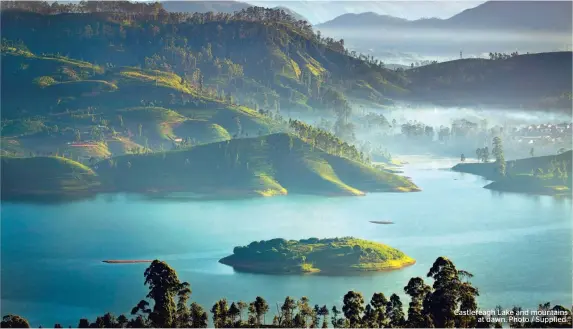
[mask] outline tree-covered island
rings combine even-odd
[[[297,240],[287,240],[279,238],[266,241],[255,241],[246,246],[238,246],[234,248],[232,255],[223,258],[218,262],[231,266],[236,269],[250,272],[283,274],[302,273],[313,273],[334,274],[370,271],[383,271],[397,269],[414,264],[415,260],[398,250],[380,243],[350,237],[321,239],[315,238]]]

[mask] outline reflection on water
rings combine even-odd
[[[485,184],[483,178],[439,169],[451,167],[455,160],[433,160],[430,171],[420,160],[408,159],[409,165],[403,169],[422,189],[422,193],[385,193],[353,198],[331,198],[312,196],[291,196],[276,198],[195,202],[150,201],[135,195],[102,195],[95,199],[60,205],[2,204],[2,313],[17,313],[29,318],[33,325],[51,325],[56,322],[75,326],[80,317],[94,317],[108,311],[116,313],[127,312],[146,294],[142,274],[147,264],[103,264],[103,259],[143,259],[158,258],[169,262],[178,272],[181,278],[191,283],[193,299],[208,308],[219,298],[250,301],[260,294],[272,304],[281,301],[288,295],[295,297],[308,296],[312,303],[333,305],[341,302],[343,294],[352,289],[363,292],[367,300],[374,292],[397,293],[404,298],[403,288],[412,276],[424,277],[436,257],[446,255],[459,267],[475,274],[473,281],[480,291],[480,307],[491,308],[496,305],[534,307],[543,302],[570,304],[572,296],[571,200],[511,194],[499,194],[482,188]],[[232,252],[234,246],[275,238],[295,239],[321,237],[353,236],[389,244],[416,259],[416,264],[401,270],[360,276],[268,275],[237,272],[217,261]],[[395,225],[373,225],[370,220],[391,220]]]

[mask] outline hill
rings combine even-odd
[[[4,41],[2,45],[2,95],[2,145],[9,147],[4,151],[15,152],[19,155],[38,154],[65,154],[74,159],[95,157],[100,159],[114,154],[121,154],[140,148],[171,149],[174,140],[187,140],[194,144],[207,143],[229,139],[233,136],[252,135],[280,131],[281,124],[270,117],[245,107],[237,105],[210,92],[204,92],[184,81],[174,73],[160,70],[147,70],[134,67],[113,67],[105,69],[100,66],[59,55],[36,55],[21,44],[14,44]]]
[[[571,75],[572,52],[554,52],[511,56],[501,59],[464,59],[428,65],[411,69],[405,72],[409,81],[408,88],[412,91],[411,98],[421,101],[429,101],[447,106],[474,105],[496,105],[515,108],[526,107],[571,110],[571,93],[572,88]]]
[[[566,32],[571,33],[572,27],[572,19],[570,14],[573,8],[571,2],[563,1],[488,1],[473,8],[467,9],[447,19],[440,19],[436,18],[426,19],[410,20],[386,15],[382,15],[371,12],[358,14],[350,13],[344,14],[321,24],[317,24],[317,28],[325,31],[329,29],[338,29],[348,27],[372,28],[377,27],[392,28],[431,29],[458,30],[476,30],[539,31]]]
[[[218,262],[231,266],[236,269],[242,271],[283,274],[288,273],[314,273],[335,274],[370,271],[381,271],[390,270],[412,265],[415,261],[400,251],[383,244],[354,238],[348,237],[346,238],[320,239],[316,238],[303,239],[298,241],[293,240],[275,239],[259,242],[255,241],[246,246],[234,248],[233,254],[222,259]]]
[[[102,181],[110,189],[117,191],[148,192],[189,192],[222,196],[242,196],[255,195],[270,196],[290,193],[338,195],[362,195],[366,192],[415,191],[419,189],[407,179],[346,158],[329,154],[291,135],[285,134],[275,134],[261,137],[238,139],[198,146],[193,148],[161,153],[124,155],[98,163],[96,171]]]
[[[226,13],[230,14],[251,7],[251,5],[247,3],[238,1],[166,1],[160,2],[164,9],[170,12],[199,13],[205,13],[209,12],[218,13]]]
[[[93,170],[77,162],[61,157],[43,157],[21,158],[5,156],[1,156],[1,177],[2,199],[8,199],[31,198],[39,198],[59,195],[60,197],[72,198],[89,195],[101,186]]]
[[[506,176],[503,177],[498,174],[496,163],[464,163],[454,166],[452,170],[460,172],[473,174],[481,176],[493,182],[485,186],[485,188],[501,191],[524,193],[571,196],[572,176],[572,159],[573,155],[572,151],[568,151],[554,156],[545,156],[507,161],[506,170]]]
[[[99,13],[46,15],[5,9],[2,14],[3,37],[9,40],[19,40],[33,53],[65,54],[70,58],[80,58],[91,63],[106,63],[106,67],[112,67],[111,72],[89,79],[99,81],[114,80],[113,73],[125,79],[125,74],[116,71],[121,67],[140,67],[147,70],[169,71],[182,79],[163,87],[173,87],[178,91],[194,95],[197,90],[233,98],[235,102],[254,108],[269,110],[284,109],[288,110],[331,109],[334,101],[327,95],[340,92],[348,98],[354,97],[378,100],[405,92],[401,86],[402,78],[396,73],[369,62],[349,56],[342,41],[318,37],[307,23],[296,20],[282,10],[252,7],[233,14],[196,14],[164,13],[160,18],[143,14],[126,17],[129,23],[125,25],[120,13]],[[7,63],[5,69],[18,72],[20,65]],[[366,94],[359,91],[365,84],[368,90]],[[167,45],[160,40],[170,40]],[[190,85],[185,88],[176,84]]]
[[[261,137],[238,139],[165,152],[131,154],[115,157],[93,164],[92,168],[62,157],[36,157],[20,158],[2,155],[2,198],[27,200],[32,197],[80,197],[102,192],[122,192],[151,193],[156,196],[172,196],[176,191],[211,197],[239,197],[284,195],[288,193],[328,195],[362,195],[366,192],[406,192],[419,190],[409,179],[342,156],[332,155],[292,135],[284,134],[273,134]]]

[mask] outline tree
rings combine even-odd
[[[78,328],[89,328],[90,323],[89,323],[88,319],[83,318],[79,320]]]
[[[416,277],[415,278],[411,278],[404,290],[411,298],[408,310],[408,327],[415,328],[432,327],[431,319],[429,317],[423,310],[423,303],[426,299],[431,291],[431,287],[425,284],[422,278]]]
[[[344,297],[343,302],[343,307],[342,309],[345,317],[349,322],[350,326],[354,328],[360,327],[361,323],[362,312],[364,311],[364,300],[361,293],[353,291],[349,291]]]
[[[214,326],[217,328],[223,328],[228,327],[229,311],[227,300],[224,298],[216,302],[211,309],[213,320]]]
[[[369,304],[373,307],[376,326],[380,328],[386,327],[388,320],[387,312],[386,311],[386,307],[388,303],[387,299],[383,293],[374,293]]]
[[[329,311],[326,305],[324,305],[318,310],[317,315],[322,316],[322,328],[326,328],[328,327],[327,316],[329,315]]]
[[[237,321],[237,319],[240,313],[240,311],[235,303],[236,302],[232,302],[229,308],[229,311],[228,311],[230,318],[231,324],[234,325]]]
[[[389,326],[395,328],[403,327],[405,322],[404,314],[403,309],[403,305],[399,298],[396,294],[392,294],[389,301],[387,305],[386,311],[389,321]]]
[[[477,148],[476,151],[476,156],[478,160],[478,161],[482,161],[483,157],[483,149],[481,148]]]
[[[342,327],[341,324],[341,319],[342,321],[344,320],[337,317],[342,313],[336,308],[338,307],[334,306],[332,308],[332,313],[331,322],[334,328],[338,328]]]
[[[239,309],[239,321],[243,322],[242,321],[242,315],[243,311],[247,308],[247,304],[243,301],[239,301],[237,304],[237,308]]]
[[[477,310],[477,304],[475,299],[479,292],[467,281],[462,281],[463,278],[471,278],[471,274],[465,271],[458,271],[452,262],[448,259],[444,257],[438,257],[434,263],[427,276],[434,279],[433,290],[428,297],[423,309],[431,318],[433,324],[438,328],[452,327],[473,326],[477,325],[477,318],[474,316],[459,316],[455,314],[458,309]]]
[[[24,318],[17,315],[16,315],[8,314],[10,315],[3,316],[0,326],[2,328],[30,328],[30,325],[28,321]]]
[[[269,311],[269,307],[267,302],[266,302],[264,298],[257,296],[254,303],[256,315],[257,317],[257,323],[260,327],[261,322],[261,318],[263,318],[262,324],[263,323],[264,325],[264,315]]]
[[[483,148],[482,153],[483,151],[482,156],[483,162],[487,163],[488,161],[489,163],[490,151],[489,153],[489,148],[486,146],[487,147]]]
[[[191,323],[190,327],[193,328],[207,328],[208,324],[207,314],[202,307],[198,304],[194,302],[192,302],[190,307],[190,311]]]
[[[289,296],[287,296],[281,307],[282,318],[284,319],[286,327],[287,326],[292,325],[293,316],[294,310],[295,310],[297,306],[295,300],[293,299]]]
[[[492,153],[494,156],[496,163],[498,167],[498,171],[501,176],[505,176],[506,174],[506,164],[505,160],[504,155],[502,140],[499,136],[495,136],[493,140],[493,146]]]
[[[158,260],[154,260],[144,273],[145,280],[144,282],[149,288],[148,298],[154,301],[154,305],[152,311],[147,308],[148,303],[143,299],[132,311],[132,315],[141,310],[144,314],[148,314],[148,318],[151,324],[156,327],[172,327],[176,325],[176,309],[175,296],[184,294],[189,288],[189,284],[185,282],[181,283],[178,278],[177,273],[166,263]]]

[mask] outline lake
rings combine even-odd
[[[2,315],[13,313],[26,317],[33,326],[51,326],[55,323],[76,326],[80,317],[88,317],[91,321],[109,311],[117,315],[128,312],[147,294],[142,273],[148,264],[104,264],[105,259],[159,259],[167,261],[192,288],[192,299],[208,310],[216,300],[225,297],[230,301],[253,301],[258,294],[269,302],[271,310],[288,295],[298,298],[308,296],[312,304],[340,305],[344,294],[350,290],[361,291],[368,301],[374,292],[397,293],[404,299],[403,288],[412,276],[424,277],[436,258],[443,255],[449,257],[458,267],[474,274],[473,282],[480,292],[479,303],[481,308],[522,306],[534,307],[543,302],[572,305],[572,224],[571,199],[498,193],[481,188],[488,183],[480,177],[443,170],[455,164],[455,159],[435,159],[430,162],[418,163],[414,161],[403,169],[423,191],[418,193],[389,193],[369,194],[364,197],[340,197],[292,196],[243,200],[184,202],[151,200],[129,195],[104,195],[92,200],[54,205],[3,203],[1,225],[1,287]],[[337,237],[352,236],[382,242],[401,250],[418,261],[415,265],[396,271],[356,276],[283,276],[241,273],[218,263],[219,259],[230,254],[235,246],[278,237],[288,239]],[[391,220],[393,225],[373,225],[370,220]]]

